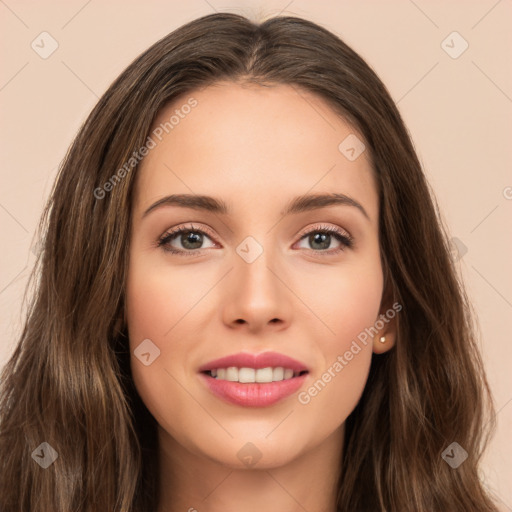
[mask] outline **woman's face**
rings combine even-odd
[[[359,401],[368,375],[372,351],[384,351],[367,331],[379,318],[383,284],[378,235],[378,196],[368,156],[355,131],[316,96],[288,85],[265,87],[219,83],[182,98],[161,111],[155,123],[148,152],[139,169],[136,184],[127,288],[127,313],[133,378],[140,396],[159,424],[160,432],[191,452],[231,466],[243,466],[248,456],[259,458],[258,467],[283,465],[319,445],[330,436],[342,435],[344,422]],[[279,358],[257,361],[253,359],[207,364],[229,355],[256,355],[272,352],[292,358],[309,373],[283,380],[293,363]],[[215,200],[188,200],[188,206],[164,199],[171,195],[210,196]],[[323,194],[340,197],[339,202],[311,201],[308,197]],[[200,371],[217,366],[217,379]],[[226,206],[226,211],[212,209],[214,201]],[[189,229],[190,233],[168,234],[177,228]]]

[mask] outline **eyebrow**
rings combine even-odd
[[[316,194],[304,195],[293,198],[280,213],[283,216],[338,205],[355,207],[370,221],[369,215],[361,204],[354,199],[344,194],[336,193],[330,194]],[[185,194],[172,194],[164,197],[155,202],[144,212],[143,217],[147,216],[150,212],[165,206],[176,206],[206,211],[218,214],[227,215],[231,212],[227,203],[220,199],[205,195]]]

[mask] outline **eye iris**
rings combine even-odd
[[[182,233],[181,238],[181,242],[183,246],[188,249],[195,249],[199,248],[202,244],[202,238],[203,238],[201,234],[196,232],[189,231]]]
[[[314,234],[309,236],[309,240],[312,245],[315,243],[320,243],[321,245],[320,249],[325,249],[329,247],[330,243],[330,239],[331,235],[327,233],[320,233],[318,232]]]

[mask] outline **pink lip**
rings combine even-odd
[[[259,354],[253,354],[246,352],[242,352],[211,361],[199,367],[200,377],[214,394],[227,402],[248,407],[263,407],[272,405],[297,391],[303,384],[309,373],[308,367],[297,360],[276,352],[266,352]],[[259,369],[269,367],[282,367],[286,369],[291,369],[295,372],[307,371],[308,373],[284,380],[268,383],[241,383],[213,378],[205,372],[210,370],[229,367],[242,367]]]
[[[242,352],[211,361],[203,365],[199,368],[199,372],[204,372],[209,370],[221,368],[236,367],[241,368],[243,367],[259,369],[269,367],[280,367],[292,369],[296,372],[309,371],[308,367],[302,363],[296,360],[282,354],[274,352],[266,352],[259,354],[253,354],[246,352]]]
[[[242,383],[216,379],[205,373],[201,373],[200,377],[214,394],[226,401],[233,404],[248,407],[263,407],[272,405],[297,391],[303,384],[309,374],[305,374],[285,380],[268,383]]]

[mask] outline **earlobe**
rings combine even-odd
[[[373,352],[377,354],[385,353],[393,347],[395,343],[395,338],[396,338],[395,334],[394,329],[389,329],[389,327],[386,331],[374,337],[373,342]]]
[[[375,335],[373,339],[373,352],[377,354],[385,353],[394,347],[396,339],[396,314],[403,308],[396,302],[394,302],[394,287],[391,283],[391,275],[388,266],[385,264],[384,283],[384,290],[381,302],[381,310],[379,316],[379,320],[376,321],[375,326],[379,331]]]
[[[375,335],[373,339],[373,352],[377,354],[385,353],[395,346],[396,338],[396,319],[394,313],[392,317],[389,313],[391,312],[395,313],[394,308],[388,308],[385,313],[380,315],[381,321],[379,330]],[[376,326],[379,326],[379,322],[376,322]]]

